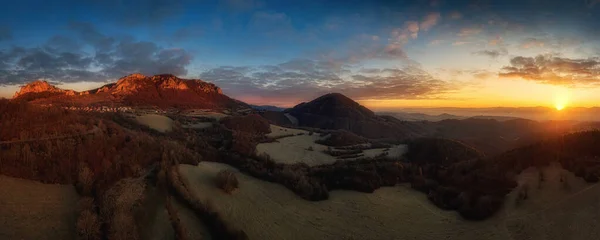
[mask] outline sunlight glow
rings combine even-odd
[[[565,89],[562,89],[556,93],[555,96],[555,108],[559,111],[563,109],[567,106],[569,98],[570,93],[569,91]]]

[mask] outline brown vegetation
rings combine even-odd
[[[355,134],[348,131],[342,130],[330,132],[330,136],[322,140],[315,141],[315,143],[334,147],[340,147],[349,146],[368,143],[368,140]]]
[[[220,188],[227,193],[231,193],[236,189],[238,188],[239,184],[238,180],[234,173],[231,171],[224,170],[217,173],[215,180],[216,185]]]
[[[134,217],[139,208],[143,200],[145,188],[145,184],[143,179],[133,179],[129,178],[120,180],[103,195],[100,207],[100,215],[107,229],[107,237],[110,239],[122,240],[129,239],[141,239],[138,226]]]
[[[180,217],[179,219],[178,211],[173,207],[172,202],[171,196],[168,196],[167,199],[166,204],[166,208],[168,212],[169,218],[173,228],[175,231],[175,239],[178,240],[187,240],[189,235],[187,229],[182,225]]]
[[[211,236],[217,239],[230,239],[234,240],[236,239],[243,240],[248,238],[245,232],[235,228],[224,221],[222,216],[216,211],[210,202],[202,202],[193,196],[188,189],[186,183],[180,176],[175,166],[169,169],[166,173],[169,187],[182,201],[186,203],[207,226],[211,232]]]
[[[93,198],[89,197],[84,197],[79,200],[78,205],[78,212],[79,214],[76,225],[77,233],[77,239],[84,240],[97,240],[101,239],[101,222],[97,213]]]
[[[270,125],[268,121],[257,114],[249,114],[251,115],[241,116],[227,117],[220,122],[229,129],[236,132],[240,132],[252,134],[261,134],[263,135],[271,132]]]

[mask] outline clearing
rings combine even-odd
[[[330,148],[327,146],[315,143],[316,140],[320,140],[329,137],[327,136],[321,137],[318,132],[309,136],[309,131],[297,129],[286,128],[274,125],[271,125],[271,132],[265,136],[278,139],[277,141],[268,143],[259,143],[256,148],[257,154],[265,154],[270,155],[271,159],[279,163],[291,164],[296,163],[305,163],[310,166],[313,166],[333,163],[339,159],[323,152]],[[399,157],[405,153],[407,149],[406,145],[397,145],[389,149],[388,158],[395,158]],[[377,149],[370,149],[362,151],[363,157],[374,157],[384,152],[386,148],[379,148]],[[346,160],[353,160],[357,158],[347,158]]]
[[[516,207],[514,201],[518,188],[508,195],[504,209],[490,219],[478,222],[466,221],[453,211],[445,211],[436,207],[428,201],[426,195],[411,189],[407,186],[385,187],[377,190],[371,194],[337,190],[330,192],[330,199],[324,201],[314,202],[303,200],[281,185],[260,180],[248,176],[225,164],[202,162],[197,166],[179,165],[180,174],[190,182],[190,189],[197,198],[211,201],[228,222],[245,230],[251,239],[506,239],[600,239],[600,231],[595,224],[600,217],[600,189],[594,185],[584,183],[570,173],[565,173],[572,189],[567,191],[555,173],[565,171],[556,166],[544,168],[547,177],[541,187],[531,186],[529,198]],[[225,169],[235,171],[240,182],[240,188],[231,195],[224,193],[214,185],[213,179],[218,171]],[[520,183],[538,181],[536,170],[528,170],[519,176]],[[537,176],[532,180],[532,174]]]
[[[75,228],[77,215],[76,208],[79,197],[72,185],[45,184],[34,181],[15,178],[0,175],[0,239],[75,239]]]
[[[186,110],[186,111],[182,113],[182,115],[190,117],[202,117],[207,118],[214,119],[218,121],[225,117],[230,116],[226,114],[219,112],[214,112],[209,110],[203,109],[194,109],[192,110]]]
[[[166,132],[171,131],[173,126],[173,120],[165,116],[156,114],[145,114],[140,116],[136,116],[136,121],[141,124],[145,125],[155,130],[163,133]]]

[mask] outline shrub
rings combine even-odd
[[[217,173],[215,180],[217,186],[227,193],[230,193],[237,189],[239,185],[238,179],[237,178],[233,172],[229,170],[221,170],[221,171]]]
[[[106,224],[108,232],[108,238],[117,240],[126,239],[140,239],[138,231],[138,227],[134,218],[135,212],[141,204],[144,196],[145,186],[143,179],[135,179],[130,178],[126,179],[122,179],[109,189],[102,197],[102,203],[100,211],[102,219]]]
[[[94,174],[90,169],[87,164],[88,163],[83,162],[85,163],[80,163],[78,174],[78,177],[77,188],[81,195],[90,197],[94,182]]]
[[[222,124],[229,129],[237,132],[241,132],[255,134],[263,135],[271,132],[269,121],[257,114],[249,114],[251,115],[229,117],[222,120]]]
[[[78,200],[77,206],[77,211],[79,214],[77,220],[76,226],[77,232],[77,239],[84,240],[92,240],[101,239],[101,228],[100,230],[101,223],[97,213],[93,198],[89,197],[83,197]]]
[[[83,210],[80,214],[77,220],[77,226],[76,224],[77,232],[77,239],[84,240],[97,240],[101,239],[100,228],[101,224],[98,215],[94,212],[90,210]]]
[[[516,205],[520,205],[521,202],[527,199],[528,199],[529,186],[526,184],[524,184],[519,190],[517,196],[516,200],[515,200]]]
[[[330,136],[324,139],[315,141],[315,143],[328,146],[339,147],[355,145],[368,143],[368,140],[355,134],[354,133],[343,130],[339,130],[331,133]]]

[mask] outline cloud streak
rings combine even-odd
[[[545,84],[574,86],[589,86],[591,85],[600,86],[600,59],[595,57],[580,59],[566,58],[550,55],[539,55],[535,57],[524,57],[520,56],[512,58],[509,66],[504,66],[499,74],[500,77],[515,78],[520,78]]]
[[[413,99],[437,97],[456,87],[448,83],[434,78],[423,70],[416,66],[407,66],[403,68],[383,68],[363,69],[356,71],[352,71],[345,68],[332,67],[327,61],[304,59],[295,59],[275,65],[265,65],[257,67],[245,66],[241,67],[225,66],[214,68],[204,72],[199,76],[203,79],[212,82],[222,87],[225,93],[237,96],[242,100],[251,101],[256,96],[261,96],[262,103],[296,103],[330,92],[342,92],[355,99]]]

